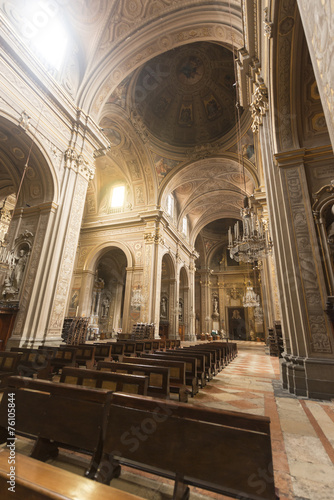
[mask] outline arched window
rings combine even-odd
[[[167,212],[170,217],[173,218],[174,212],[174,198],[172,194],[169,194],[167,198]]]
[[[186,237],[188,233],[188,223],[187,216],[184,216],[182,220],[182,232]]]
[[[111,200],[111,208],[118,208],[123,206],[124,205],[125,193],[125,186],[123,185],[121,186],[117,186],[113,188]]]

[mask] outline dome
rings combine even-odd
[[[208,143],[219,139],[232,129],[236,121],[234,74],[233,57],[232,52],[221,46],[206,42],[200,42],[187,45],[169,51],[153,59],[140,70],[134,89],[135,107],[145,125],[153,136],[163,142],[172,146],[183,147],[192,147],[201,143]]]

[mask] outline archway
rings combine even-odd
[[[165,254],[162,259],[160,302],[159,334],[162,339],[175,338],[175,323],[176,309],[175,305],[176,297],[176,290],[175,267],[171,257],[169,254]]]
[[[180,271],[179,279],[179,283],[178,316],[178,330],[179,336],[181,340],[187,340],[189,335],[189,285],[188,276],[185,268],[183,266]]]
[[[89,336],[93,339],[97,337],[102,338],[110,338],[115,336],[117,332],[121,332],[123,327],[124,305],[126,282],[126,278],[127,258],[125,252],[119,248],[115,247],[107,247],[95,261],[89,292],[89,298],[81,297],[80,301],[84,305],[86,302],[86,310],[81,313],[89,316]],[[69,307],[69,315],[77,314],[79,307],[79,290],[72,289],[72,295]]]

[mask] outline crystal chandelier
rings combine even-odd
[[[245,296],[243,298],[243,306],[246,307],[258,307],[260,306],[260,302],[259,295],[257,295],[253,289],[249,281],[247,288]]]
[[[232,234],[232,230],[229,226],[228,235],[228,248],[230,251],[230,257],[238,262],[251,263],[251,264],[264,258],[270,253],[272,246],[272,241],[269,234],[268,225],[267,221],[258,218],[258,217],[249,206],[248,197],[245,197],[244,208],[241,209],[242,225],[242,232],[241,234],[238,220],[234,226],[234,234]]]

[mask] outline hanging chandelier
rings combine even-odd
[[[249,281],[247,288],[245,296],[243,298],[243,307],[259,307],[260,305],[260,300],[259,295],[256,294],[252,287],[250,282]]]
[[[258,218],[258,217],[249,206],[248,197],[245,197],[244,206],[240,211],[242,219],[242,233],[240,230],[239,220],[234,226],[234,230],[233,235],[231,227],[229,227],[228,234],[228,248],[230,252],[230,257],[238,262],[249,263],[251,264],[264,258],[271,252],[272,246],[272,241],[269,234],[268,223],[263,219]]]

